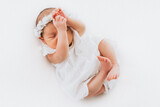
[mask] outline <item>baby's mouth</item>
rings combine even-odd
[[[72,44],[72,41],[69,45],[69,48]]]

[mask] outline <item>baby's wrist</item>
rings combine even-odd
[[[58,33],[62,34],[66,34],[68,32],[65,30],[58,30]]]
[[[71,18],[67,17],[67,21],[66,22],[67,26],[70,26],[70,19]]]

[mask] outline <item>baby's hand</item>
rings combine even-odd
[[[54,18],[59,15],[60,15],[67,19],[67,17],[64,13],[60,8],[56,9],[55,9],[52,16],[54,17],[52,18]]]
[[[67,19],[62,16],[59,15],[54,18],[53,19],[53,23],[55,27],[56,27],[58,31],[66,31],[67,29],[66,20]]]

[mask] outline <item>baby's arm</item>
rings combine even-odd
[[[63,17],[59,15],[54,19],[53,18],[53,23],[55,26],[58,32],[58,39],[56,48],[56,52],[52,54],[48,54],[47,57],[49,60],[49,61],[54,63],[55,64],[59,63],[63,61],[67,58],[69,49],[68,44],[69,46],[68,42],[67,31],[66,23],[66,19]]]
[[[52,16],[55,17],[56,15],[60,15],[67,19],[67,26],[69,26],[76,30],[79,34],[81,37],[85,31],[85,27],[84,23],[83,23],[79,20],[74,19],[67,16],[66,16],[60,8],[59,8],[55,10],[56,14]]]
[[[81,37],[83,35],[85,31],[85,27],[84,23],[81,22],[81,21],[68,17],[67,18],[67,26],[69,26],[76,30],[79,34]]]

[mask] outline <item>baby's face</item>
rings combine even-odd
[[[48,23],[45,27],[44,27],[42,35],[44,36],[39,38],[40,39],[41,39],[43,43],[44,43],[50,47],[51,48],[56,49],[57,44],[58,40],[57,30],[55,26],[54,27],[53,22]],[[68,27],[67,26],[67,30],[68,40],[69,44],[72,42],[73,36],[72,30]]]

